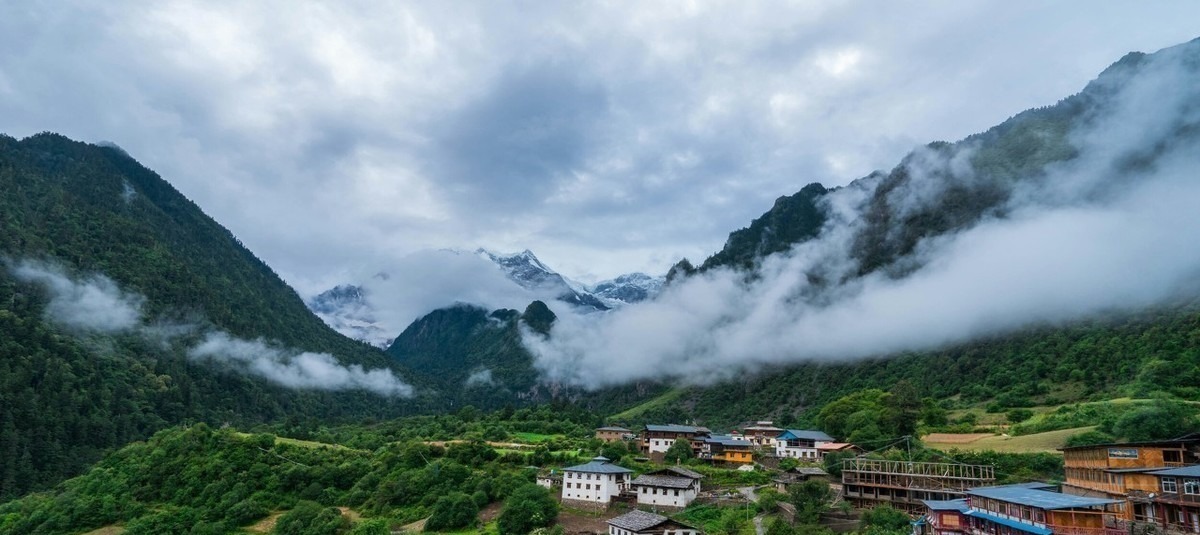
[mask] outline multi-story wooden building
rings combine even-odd
[[[659,425],[649,424],[642,435],[642,450],[649,454],[660,453],[665,453],[676,440],[688,440],[695,455],[699,454],[702,448],[704,439],[712,433],[707,428],[682,425]]]
[[[743,465],[752,463],[755,446],[750,440],[720,435],[715,435],[704,438],[699,458],[711,461],[715,463],[719,462]]]
[[[1051,491],[1026,484],[972,489],[968,491],[968,510],[963,514],[967,519],[965,532],[975,535],[1121,535],[1126,533],[1116,527],[1116,512],[1122,502],[1118,500],[1080,496]]]
[[[1062,448],[1066,479],[1063,484],[1063,492],[1071,494],[1116,499],[1127,502],[1117,515],[1123,520],[1134,520],[1139,517],[1150,516],[1146,508],[1148,502],[1144,499],[1131,499],[1131,497],[1143,497],[1158,490],[1159,482],[1154,471],[1200,463],[1200,438],[1186,437],[1180,439],[1165,441],[1103,444]]]
[[[925,512],[924,500],[936,500],[941,501],[965,498],[968,489],[995,484],[994,467],[985,465],[970,465],[951,463],[929,463],[858,458],[852,458],[842,461],[842,474],[843,496],[856,507],[868,508],[883,504],[887,504],[915,515]]]
[[[1156,489],[1149,492],[1145,491],[1131,490],[1128,499],[1135,513],[1133,520],[1138,522],[1151,523],[1167,533],[1200,533],[1200,464],[1185,467],[1160,470],[1149,473],[1156,480]]]
[[[634,438],[634,433],[630,430],[622,427],[614,426],[608,426],[595,429],[595,438],[607,442],[616,442]]]
[[[770,450],[774,450],[775,446],[775,439],[784,429],[773,426],[773,421],[757,421],[754,425],[746,426],[742,431],[744,437],[752,443],[757,448]]]
[[[951,500],[923,500],[927,512],[914,523],[914,535],[962,535],[969,529],[966,514],[970,509],[966,498]]]
[[[1076,496],[1052,491],[1053,486],[1037,483],[977,488],[967,490],[967,498],[945,501],[933,500],[925,501],[926,512],[914,525],[916,535],[1121,535],[1129,533],[1118,526],[1115,511],[1121,500]]]

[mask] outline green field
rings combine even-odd
[[[665,406],[675,401],[688,391],[686,388],[674,388],[658,396],[636,406],[619,413],[612,415],[609,419],[610,421],[627,422],[631,422],[639,418],[646,412],[650,410]]]
[[[1072,436],[1093,430],[1096,426],[1088,426],[1026,435],[1016,436],[996,435],[979,439],[968,443],[943,443],[924,441],[926,446],[946,451],[954,449],[966,451],[993,451],[1009,453],[1037,453],[1042,452],[1057,453],[1057,449],[1063,447],[1068,439]]]
[[[512,441],[533,444],[538,444],[558,438],[564,438],[564,435],[554,435],[534,433],[524,432],[515,432],[511,434]]]

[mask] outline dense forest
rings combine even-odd
[[[568,405],[548,404],[538,407],[485,412],[467,406],[452,414],[398,418],[373,424],[334,426],[287,423],[257,426],[248,432],[199,424],[170,428],[112,453],[83,474],[50,490],[0,505],[0,534],[67,534],[120,525],[128,535],[166,533],[217,534],[245,530],[300,535],[381,535],[403,527],[431,532],[525,534],[544,527],[556,533],[560,507],[546,490],[533,484],[535,474],[587,461],[598,452],[639,474],[663,468],[636,456],[625,443],[602,443],[592,437],[592,428],[603,416]],[[696,504],[674,515],[715,535],[731,535],[751,528],[748,508],[772,516],[777,501],[792,501],[814,514],[799,521],[815,531],[820,511],[828,510],[833,500],[827,485],[822,489],[793,489],[787,494],[764,489],[758,503]],[[992,464],[1005,482],[1034,478],[1053,479],[1062,476],[1061,458],[1054,455],[944,453],[923,448],[919,443],[901,443],[873,454],[880,458]],[[677,461],[704,475],[704,489],[729,491],[749,485],[769,486],[775,473],[769,470],[746,472],[692,458],[688,447]],[[830,457],[824,467],[836,475],[841,458]],[[571,511],[571,515],[591,517],[590,513]]]
[[[20,141],[0,135],[0,347],[0,498],[10,498],[61,480],[98,460],[103,451],[146,437],[165,426],[192,421],[246,423],[300,418],[385,417],[420,411],[422,400],[386,399],[362,390],[294,390],[210,362],[188,358],[182,346],[213,330],[304,351],[325,352],[368,369],[388,368],[421,388],[420,379],[378,350],[338,335],[309,312],[295,292],[233,237],[163,180],[118,150],[75,142],[57,135],[41,134]],[[142,331],[82,332],[50,321],[51,287],[13,275],[18,266],[31,261],[99,287],[109,280],[140,305]],[[187,324],[183,336],[165,340],[145,332]],[[87,314],[101,315],[109,312],[75,307]]]
[[[1068,327],[1049,327],[985,339],[939,351],[915,353],[839,364],[813,363],[770,369],[745,379],[700,387],[685,387],[666,394],[668,402],[653,401],[617,417],[632,421],[698,421],[718,426],[768,417],[786,425],[813,424],[820,408],[838,398],[868,388],[889,389],[902,379],[912,383],[922,398],[935,398],[943,408],[950,409],[978,405],[992,405],[1001,409],[1091,401],[1129,396],[1144,398],[1160,393],[1188,400],[1200,400],[1200,313],[1195,304],[1106,320],[1097,320]]]

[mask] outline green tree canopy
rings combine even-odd
[[[516,535],[529,533],[537,528],[550,526],[555,521],[558,511],[558,504],[550,495],[548,490],[535,484],[528,483],[515,489],[506,501],[498,519],[499,532],[503,535]]]

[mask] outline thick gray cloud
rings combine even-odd
[[[7,2],[0,11],[0,131],[19,137],[48,129],[89,141],[112,140],[164,176],[226,226],[303,292],[322,290],[367,267],[388,265],[412,251],[444,247],[534,250],[551,265],[579,279],[598,279],[633,270],[660,272],[682,255],[698,259],[718,249],[726,235],[808,181],[840,184],[893,164],[913,146],[935,139],[953,140],[983,129],[1024,108],[1048,104],[1074,91],[1128,50],[1153,50],[1192,38],[1200,6],[1190,2],[1106,2],[1098,4],[933,1],[904,5],[863,1],[767,3],[721,2],[561,4],[314,2],[172,2]]]
[[[1136,77],[1113,75],[1097,86],[1102,104],[1091,109],[1065,137],[1079,155],[1018,181],[979,173],[967,163],[977,146],[963,142],[950,155],[920,150],[906,163],[910,181],[886,193],[892,217],[928,211],[950,184],[987,183],[1011,192],[1002,208],[971,227],[921,240],[913,254],[899,260],[907,276],[894,277],[888,268],[857,278],[858,263],[851,251],[866,222],[867,200],[875,185],[870,179],[832,193],[826,198],[833,216],[819,237],[766,260],[757,277],[747,278],[743,273],[714,270],[669,286],[657,300],[632,305],[598,319],[561,314],[549,339],[527,332],[525,340],[538,356],[538,365],[552,379],[593,387],[661,377],[698,382],[720,380],[770,364],[863,358],[910,350],[924,350],[1035,325],[1059,324],[1100,315],[1140,310],[1153,305],[1194,303],[1200,294],[1200,211],[1195,210],[1200,195],[1200,40],[1147,58]],[[814,286],[807,274],[817,272],[835,285]]]

